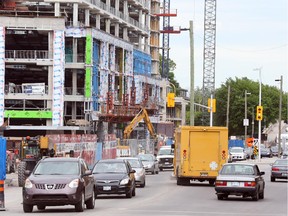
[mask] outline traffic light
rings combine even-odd
[[[175,107],[175,93],[168,93],[167,96],[167,107]]]
[[[212,99],[212,110],[213,113],[216,112],[216,99]],[[211,105],[211,100],[209,97],[208,99],[208,107],[210,107]],[[208,112],[210,112],[210,109],[208,109]]]
[[[256,120],[261,121],[263,117],[263,107],[261,106],[257,106],[256,111]]]

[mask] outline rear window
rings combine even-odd
[[[254,175],[254,171],[253,166],[247,165],[240,165],[230,164],[232,165],[227,165],[223,166],[222,170],[221,170],[220,174],[225,175]]]
[[[79,163],[76,161],[70,162],[72,161],[62,161],[64,162],[54,161],[43,161],[45,162],[40,162],[38,166],[36,168],[34,172],[35,175],[79,175],[80,170],[79,167]]]

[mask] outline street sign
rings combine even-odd
[[[243,119],[243,126],[249,126],[249,119]]]

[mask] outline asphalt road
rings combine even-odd
[[[214,187],[206,183],[193,182],[188,186],[177,186],[176,181],[171,175],[173,171],[167,171],[161,172],[157,175],[147,175],[147,184],[145,188],[137,188],[135,197],[128,199],[123,196],[106,196],[98,197],[95,204],[95,209],[91,210],[86,210],[82,213],[76,213],[73,206],[47,207],[45,211],[38,211],[35,206],[31,215],[54,215],[55,216],[68,214],[72,216],[77,215],[83,215],[88,216],[92,215],[105,216],[143,216],[167,216],[171,215],[176,216],[184,216],[188,215],[199,216],[260,216],[288,216],[287,202],[288,192],[288,180],[276,180],[276,182],[270,182],[270,165],[276,158],[271,159],[262,159],[259,164],[260,170],[266,172],[265,177],[266,187],[264,200],[260,200],[256,202],[249,199],[243,199],[239,197],[233,197],[227,200],[218,201],[216,197]],[[5,185],[5,207],[6,211],[0,211],[0,215],[11,216],[24,214],[22,208],[21,188],[15,186],[17,182],[16,175],[12,174],[7,176],[7,182],[11,186]]]

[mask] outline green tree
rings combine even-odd
[[[247,96],[247,117],[249,120],[249,126],[247,127],[248,135],[252,133],[252,123],[254,120],[254,134],[258,132],[258,124],[255,118],[256,112],[256,108],[259,103],[259,83],[251,80],[245,77],[246,78],[227,79],[226,83],[221,85],[221,87],[217,89],[215,94],[216,102],[216,113],[214,113],[214,125],[222,126],[226,126],[226,122],[228,86],[230,85],[229,124],[229,135],[244,135],[244,131],[243,120],[245,117],[245,90],[251,94]],[[279,114],[279,89],[266,85],[262,85],[262,99],[261,104],[263,107],[263,114],[262,127],[268,127],[270,123],[275,123],[278,118]],[[282,111],[284,117],[287,112],[285,107]],[[287,103],[287,98],[283,100],[283,104]]]

